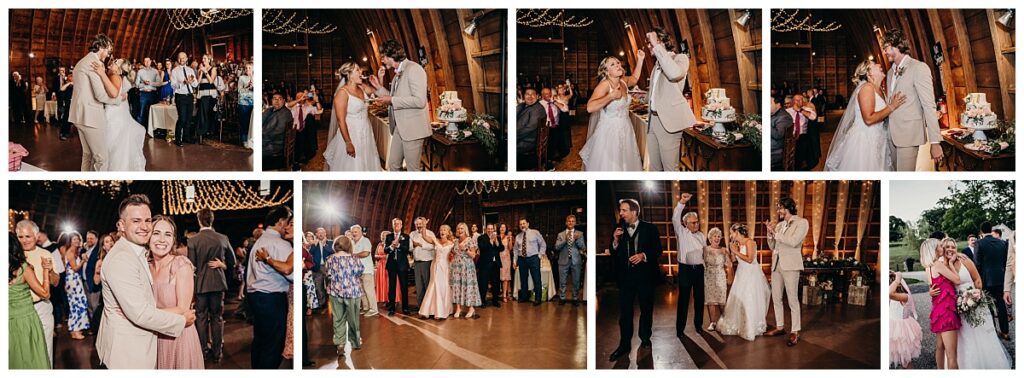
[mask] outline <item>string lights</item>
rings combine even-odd
[[[172,26],[177,30],[185,30],[197,28],[227,20],[249,15],[253,14],[251,9],[168,9],[167,12]]]
[[[68,181],[43,181],[43,187],[47,190],[52,190],[58,185],[65,186],[71,189],[78,187],[99,191],[103,194],[108,196],[112,199],[119,197],[131,182],[131,180],[119,181],[121,180],[72,180]]]
[[[594,21],[588,17],[566,16],[564,10],[540,9],[519,9],[517,12],[516,24],[532,27],[541,27],[550,26],[574,28],[580,28],[590,26]]]
[[[312,22],[306,17],[299,18],[297,11],[286,15],[283,10],[277,9],[263,9],[263,22],[262,31],[274,34],[288,34],[292,33],[313,34],[328,34],[334,32],[337,28],[335,25],[327,23],[323,24],[316,22]]]
[[[162,181],[164,213],[171,215],[194,214],[204,207],[213,210],[245,210],[267,208],[285,204],[292,199],[293,194],[291,190],[282,193],[280,186],[270,195],[265,197],[260,194],[258,187],[254,188],[242,181],[212,181],[190,180]]]
[[[842,243],[849,197],[849,182],[846,180],[842,180],[838,182],[837,197],[837,203],[834,238],[834,258],[841,258],[846,256],[840,256],[840,244]]]
[[[809,11],[805,15],[801,16],[801,10],[798,9],[794,10],[778,9],[772,11],[771,26],[771,30],[777,32],[805,31],[812,32],[831,32],[840,29],[842,25],[834,21],[827,23],[823,20],[814,21],[813,16]]]
[[[14,232],[16,224],[19,220],[30,219],[30,212],[28,211],[9,209],[9,219],[8,223],[10,232]]]
[[[858,218],[857,239],[856,247],[854,255],[855,260],[860,261],[861,251],[861,243],[868,224],[871,218],[874,192],[874,181],[863,181],[862,186],[861,197],[860,201]]]
[[[578,183],[582,185],[586,185],[586,180],[480,180],[478,181],[466,181],[464,185],[461,189],[456,186],[455,190],[458,195],[472,195],[486,193],[506,192],[523,189],[524,190],[535,188],[539,185],[540,187],[548,186],[552,187],[561,186],[574,185]]]

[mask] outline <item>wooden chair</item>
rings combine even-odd
[[[784,171],[795,171],[797,163],[796,158],[796,153],[798,137],[793,135],[792,129],[787,129],[784,137],[783,154],[782,163]]]
[[[295,158],[295,148],[297,131],[293,127],[289,127],[285,135],[284,150],[284,160],[285,164],[282,170],[289,171],[294,170]]]
[[[550,135],[550,128],[542,122],[538,125],[537,144],[537,149],[536,153],[537,159],[537,171],[545,171],[545,165],[548,160],[548,147]]]

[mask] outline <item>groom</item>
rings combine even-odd
[[[997,331],[1000,338],[1008,341],[1009,335],[1008,316],[1006,302],[1003,296],[1008,252],[1008,243],[994,236],[992,224],[986,221],[980,225],[981,238],[977,242],[975,260],[979,274],[982,280],[982,289],[994,298],[999,327]]]
[[[155,369],[157,364],[157,339],[159,334],[177,338],[185,328],[193,324],[196,318],[194,309],[183,315],[157,308],[153,292],[151,271],[147,260],[148,254],[146,249],[152,230],[150,203],[147,196],[135,193],[122,201],[119,208],[118,232],[125,235],[118,240],[104,258],[101,271],[104,308],[96,343],[97,352],[102,363],[112,369]]]
[[[793,323],[787,341],[787,346],[794,346],[798,343],[801,326],[800,305],[797,293],[799,283],[800,273],[803,269],[802,256],[802,245],[808,231],[808,224],[807,220],[798,216],[795,201],[789,197],[780,199],[777,208],[779,222],[773,225],[769,220],[765,222],[769,247],[772,249],[771,278],[772,299],[776,323],[776,327],[763,335],[768,336],[777,336],[784,333],[785,317],[783,307],[783,288],[787,297]]]
[[[649,99],[649,116],[647,136],[647,152],[649,161],[648,170],[653,171],[679,171],[682,131],[697,123],[694,115],[683,93],[687,80],[689,61],[688,55],[675,53],[676,45],[671,35],[660,27],[655,27],[653,31],[646,34],[649,48],[657,61],[650,77]]]
[[[97,62],[103,64],[109,56],[113,48],[113,41],[104,34],[98,34],[93,39],[89,48],[89,53],[75,64],[73,72],[73,86],[79,90],[73,91],[69,107],[68,122],[75,125],[79,131],[82,148],[81,171],[106,171],[108,157],[105,130],[107,123],[104,105],[108,104],[113,105],[118,103],[119,99],[108,96],[100,76],[92,67],[92,63]]]
[[[943,157],[933,89],[933,82],[930,68],[926,64],[907,55],[910,45],[900,30],[888,30],[883,37],[883,52],[892,64],[887,75],[887,104],[897,92],[906,95],[906,102],[890,114],[887,120],[892,145],[893,159],[897,171],[914,171],[916,167],[917,155],[921,145],[930,144],[930,154],[933,161],[940,162]]]
[[[392,137],[387,159],[387,170],[392,171],[400,171],[404,160],[407,171],[419,171],[421,155],[424,139],[431,136],[430,117],[426,108],[428,87],[426,74],[422,66],[407,59],[404,47],[394,40],[388,40],[381,45],[379,50],[383,67],[394,69],[396,73],[388,89],[383,87],[380,82],[381,78],[374,76],[370,77],[370,83],[375,87],[379,102],[389,106],[389,124]]]

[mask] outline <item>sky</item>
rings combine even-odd
[[[940,199],[949,193],[949,188],[955,181],[894,181],[889,182],[890,188],[890,195],[889,199],[890,209],[890,214],[912,223],[920,218],[922,212],[935,206]]]

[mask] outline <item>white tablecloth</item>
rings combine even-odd
[[[540,271],[542,287],[547,288],[547,296],[546,300],[550,300],[557,296],[558,287],[555,284],[553,271],[550,262],[546,257],[542,257]],[[514,281],[513,292],[513,296],[517,296],[521,287],[519,268],[516,271],[512,272]],[[533,278],[528,276],[528,289],[532,291],[533,289]]]
[[[149,123],[147,129],[149,136],[153,138],[153,133],[154,129],[174,130],[176,126],[176,122],[178,118],[176,107],[170,104],[155,104],[150,107]]]

